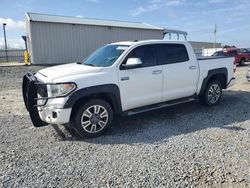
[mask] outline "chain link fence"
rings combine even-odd
[[[22,49],[10,49],[8,50],[0,50],[0,63],[5,62],[23,62],[24,60],[24,51],[26,50]]]

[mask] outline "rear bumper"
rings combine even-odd
[[[70,119],[71,109],[72,108],[58,108],[51,106],[46,106],[47,103],[50,98],[46,97],[43,101],[44,101],[43,105],[38,105],[37,101],[41,100],[38,97],[38,89],[37,85],[42,84],[40,83],[39,83],[34,75],[30,73],[29,73],[25,75],[24,74],[23,81],[22,90],[23,94],[23,98],[26,108],[29,112],[32,122],[35,127],[40,127],[45,126],[49,124],[63,124],[68,123]]]

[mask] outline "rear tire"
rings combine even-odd
[[[72,124],[76,132],[83,138],[91,138],[99,136],[104,133],[111,124],[113,120],[113,111],[109,103],[103,100],[97,99],[93,99],[88,102],[84,103],[78,110],[73,118],[72,117],[73,122]]]
[[[208,106],[213,106],[217,104],[218,104],[219,101],[221,97],[222,93],[222,88],[221,84],[218,80],[214,80],[210,82],[207,85],[204,93],[201,97],[201,101],[203,105],[204,104]]]

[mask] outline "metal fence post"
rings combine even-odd
[[[5,28],[7,24],[5,23],[3,23],[3,30],[4,34],[5,48],[6,60],[8,63],[8,58],[7,45],[6,33]]]

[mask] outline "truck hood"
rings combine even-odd
[[[100,67],[94,67],[86,65],[74,63],[70,63],[70,64],[55,66],[43,69],[39,71],[38,70],[39,77],[41,77],[40,75],[42,75],[46,81],[51,81],[57,79],[58,79],[69,76],[82,74],[95,73],[99,72],[104,68]]]

